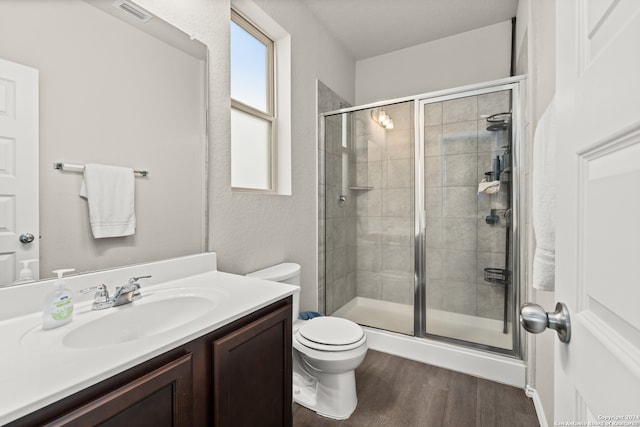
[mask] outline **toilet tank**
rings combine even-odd
[[[296,286],[300,289],[301,275],[301,266],[296,263],[283,263],[272,266],[250,273],[246,274],[246,276],[266,280],[284,283]],[[300,292],[295,292],[293,295],[293,320],[298,319],[300,302]]]
[[[247,276],[252,277],[300,286],[301,266],[295,263],[283,263],[272,266],[247,274]]]

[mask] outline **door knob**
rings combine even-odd
[[[547,328],[556,330],[559,340],[564,343],[569,343],[571,335],[571,328],[569,312],[567,307],[563,302],[558,302],[555,308],[556,312],[547,312],[539,305],[531,303],[522,304],[520,311],[520,322],[526,331],[537,334],[542,332]]]
[[[33,234],[29,233],[24,233],[19,236],[19,238],[20,242],[26,244],[26,243],[30,243],[34,241],[35,237]]]

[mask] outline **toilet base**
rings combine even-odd
[[[345,420],[349,418],[357,407],[357,400],[354,371],[349,371],[338,374],[327,374],[319,373],[320,378],[312,380],[294,372],[293,377],[293,398],[295,402],[309,409],[314,411],[321,416],[337,420]]]

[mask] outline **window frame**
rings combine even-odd
[[[267,47],[267,64],[266,68],[267,74],[267,111],[263,111],[230,97],[231,101],[231,107],[270,123],[270,183],[269,188],[238,187],[231,185],[232,190],[237,191],[268,193],[275,193],[277,188],[277,178],[278,174],[277,165],[277,148],[278,142],[277,138],[276,89],[276,76],[275,41],[271,38],[250,20],[233,7],[231,7],[231,21],[246,31]],[[234,77],[230,75],[231,80]]]

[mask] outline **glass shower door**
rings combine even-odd
[[[346,318],[363,325],[418,337],[426,337],[507,354],[518,354],[520,346],[516,312],[520,279],[519,248],[521,244],[517,224],[522,181],[519,173],[522,156],[513,119],[518,117],[518,84],[506,83],[441,96],[346,109],[324,115],[324,154],[325,314]]]
[[[427,335],[449,338],[506,350],[513,350],[510,315],[512,304],[510,293],[511,271],[510,261],[511,199],[511,89],[468,96],[457,95],[422,102],[424,150],[425,244],[425,279],[426,331]]]
[[[325,278],[326,314],[347,318],[360,324],[414,336],[413,324],[415,279],[414,270],[414,152],[415,148],[414,101],[408,101],[325,117],[325,173],[326,261]]]

